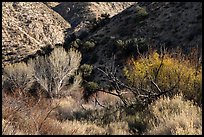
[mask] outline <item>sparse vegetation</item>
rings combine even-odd
[[[4,73],[3,86],[6,91],[17,92],[19,92],[19,94],[24,94],[22,93],[28,91],[28,89],[31,85],[34,80],[33,76],[33,72],[30,67],[26,64],[22,62],[22,63],[11,64],[7,65],[4,69]]]
[[[51,45],[49,43],[53,43],[56,39],[46,40],[47,46],[38,45],[41,47],[31,54],[29,52],[29,48],[35,38],[24,28],[32,26],[31,21],[26,22],[28,25],[18,29],[33,41],[27,40],[25,52],[29,55],[15,63],[15,50],[9,50],[9,39],[4,40],[6,44],[3,50],[4,54],[13,59],[11,65],[5,57],[7,65],[2,67],[2,135],[202,135],[202,54],[200,51],[199,39],[196,32],[192,31],[186,32],[187,29],[183,29],[177,25],[168,24],[173,17],[173,23],[177,21],[174,15],[185,15],[194,10],[198,12],[196,6],[191,6],[196,9],[190,10],[188,4],[165,3],[160,7],[158,3],[138,3],[123,11],[118,15],[113,16],[108,13],[102,12],[92,15],[92,22],[89,17],[83,16],[83,20],[75,20],[71,23],[73,28],[68,28],[65,32],[65,42]],[[185,24],[187,20],[177,23],[191,29],[198,24],[195,18],[202,19],[199,13],[194,18],[189,14],[190,26]],[[182,10],[188,10],[185,14],[183,11],[176,14],[171,10],[171,6]],[[24,5],[13,3],[14,11]],[[168,32],[176,36],[174,37],[169,37],[163,32]],[[43,32],[47,32],[48,26],[43,26]],[[67,13],[73,13],[70,11],[76,8],[71,3],[72,9]],[[175,42],[180,48],[174,49]],[[157,13],[167,8],[167,12]],[[183,32],[182,38],[177,32]],[[5,33],[12,33],[13,28]],[[187,44],[190,40],[191,50]],[[40,35],[36,34],[41,39],[45,39]],[[87,9],[90,10],[92,2]],[[196,21],[192,22],[191,16]],[[19,36],[17,31],[14,36]],[[19,51],[18,43],[15,44]],[[80,18],[83,14],[80,10]],[[197,30],[201,30],[199,24]],[[100,6],[99,2],[95,7]],[[167,15],[169,11],[172,15]],[[163,23],[159,23],[161,18]],[[142,4],[144,7],[137,6]],[[178,36],[179,41],[175,38]],[[22,18],[24,22],[24,14]],[[81,30],[81,27],[86,29]],[[185,46],[184,50],[181,48]]]

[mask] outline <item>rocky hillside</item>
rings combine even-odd
[[[198,2],[161,2],[163,3],[157,2],[146,2],[142,3],[139,3],[132,6],[126,10],[111,19],[110,23],[105,26],[89,37],[95,38],[102,39],[106,37],[113,37],[117,39],[123,39],[131,37],[142,37],[151,41],[153,45],[165,44],[167,48],[175,47],[177,46],[185,48],[198,46],[201,47],[202,43],[202,4]],[[146,18],[142,20],[138,18],[138,14],[144,14],[142,10],[140,11],[136,11],[140,8],[137,8],[138,5],[146,10],[147,14]]]
[[[58,43],[64,43],[64,30],[70,28],[70,24],[66,21],[57,13],[41,2],[3,2],[2,5],[2,60],[4,65],[9,62],[14,62],[18,61],[22,59],[26,56],[35,52],[42,47],[48,45],[54,45]]]
[[[71,24],[72,28],[70,31],[70,33],[74,32],[76,33],[82,29],[86,29],[89,23],[89,21],[96,18],[97,20],[101,15],[106,13],[110,15],[110,17],[111,17],[119,13],[128,7],[137,2],[61,2],[60,4],[52,8],[54,10],[60,14],[66,20]]]
[[[104,26],[100,28],[100,27],[93,33],[84,39],[84,41],[92,39],[98,43],[92,53],[89,53],[86,57],[87,62],[90,63],[92,59],[98,57],[94,65],[98,66],[106,64],[111,63],[111,58],[116,49],[113,45],[118,40],[124,40],[137,38],[145,40],[146,45],[148,45],[154,48],[160,48],[162,44],[168,49],[176,50],[178,48],[183,48],[184,53],[188,53],[192,47],[199,47],[199,49],[202,49],[202,4],[198,2],[140,2],[133,5],[117,15],[110,19],[109,23]],[[117,74],[121,75],[123,73],[120,71],[123,67],[123,65],[119,63],[120,68]],[[96,76],[95,79],[101,78],[101,76]],[[199,54],[202,56],[202,53]]]
[[[96,43],[94,47],[86,53],[84,51],[82,63],[93,64],[91,65],[100,66],[105,64],[109,64],[113,61],[111,59],[115,53],[116,55],[116,65],[118,65],[118,74],[120,78],[122,74],[121,70],[126,60],[118,52],[121,48],[114,47],[117,40],[139,39],[143,39],[146,45],[150,45],[154,48],[160,48],[161,45],[165,45],[166,48],[175,50],[177,47],[181,48],[187,53],[189,48],[198,46],[201,50],[202,46],[202,4],[198,2],[138,2],[85,2],[44,2],[27,3],[19,2],[3,3],[2,35],[3,65],[7,62],[14,62],[22,59],[26,56],[35,52],[45,45],[53,45],[65,42],[65,36],[64,31],[70,30],[75,33],[82,31],[87,28],[88,32],[82,40],[83,42],[92,40]],[[109,21],[90,32],[86,25],[91,23],[90,20],[99,18],[104,13],[110,14]],[[95,80],[99,80],[102,77],[96,72]]]

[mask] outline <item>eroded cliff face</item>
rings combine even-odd
[[[3,2],[2,5],[2,58],[3,66],[8,63],[16,62],[22,59],[28,55],[32,54],[38,50],[42,47],[48,45],[53,45],[64,42],[64,31],[68,28],[70,28],[70,24],[66,21],[57,13],[51,9],[41,2]]]

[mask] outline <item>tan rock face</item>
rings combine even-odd
[[[111,17],[117,14],[131,5],[135,3],[136,2],[63,2],[53,8],[56,11],[61,15],[74,26],[86,20],[88,20],[94,17],[100,17],[101,14],[106,13],[110,14],[110,18]]]
[[[72,25],[72,31],[69,32],[73,32],[77,33],[82,29],[86,29],[87,27],[88,22],[94,18],[96,18],[96,19],[102,15],[100,14],[108,13],[110,16],[111,17],[119,13],[136,2],[61,2],[60,4],[52,8],[61,15],[66,20]]]
[[[20,60],[24,58],[24,57],[37,51],[39,48],[49,44],[54,46],[55,44],[64,42],[64,30],[70,28],[70,24],[65,21],[60,15],[49,8],[44,4],[40,2],[3,2],[2,5],[2,55],[3,65],[9,62],[15,62]]]

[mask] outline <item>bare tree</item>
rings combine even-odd
[[[42,57],[38,57],[37,59],[31,60],[29,61],[29,65],[33,68],[34,74],[34,76],[37,82],[41,84],[41,85],[48,93],[51,97],[58,96],[63,87],[69,82],[69,78],[74,75],[78,68],[80,64],[81,58],[81,53],[73,49],[71,49],[67,52],[61,47],[58,48],[55,48],[52,53],[48,56]]]
[[[111,64],[105,64],[107,65],[100,68],[101,67],[95,67],[95,69],[96,69],[106,77],[106,79],[105,79],[114,90],[115,92],[102,89],[98,90],[109,94],[114,95],[120,98],[124,105],[125,106],[132,106],[135,102],[135,101],[143,105],[146,105],[155,100],[159,97],[168,93],[169,93],[175,89],[179,84],[179,74],[178,77],[178,81],[174,83],[177,83],[175,84],[170,86],[170,88],[162,91],[157,83],[157,77],[162,65],[163,65],[164,55],[162,53],[161,62],[155,73],[155,75],[154,77],[150,76],[147,78],[149,81],[149,85],[146,85],[146,87],[139,84],[134,85],[136,86],[131,86],[120,80],[116,75],[117,66],[115,64],[115,56]],[[126,92],[132,93],[134,96],[134,100],[132,101],[126,99],[124,95],[124,93],[128,93]],[[124,90],[125,88],[125,92]]]

